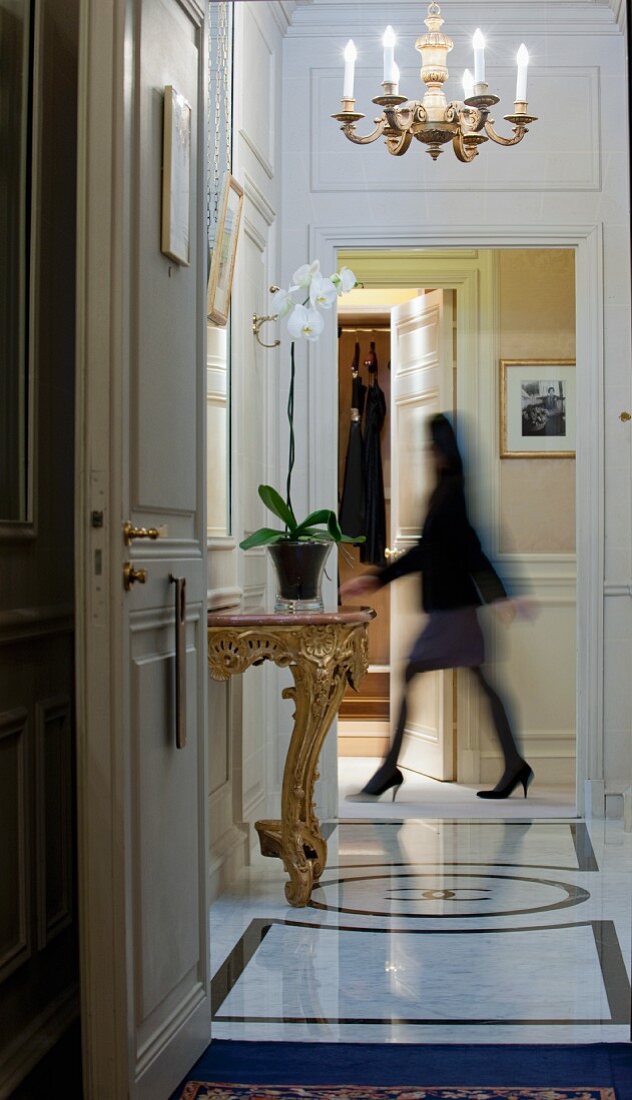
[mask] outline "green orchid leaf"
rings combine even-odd
[[[258,492],[260,498],[266,507],[285,523],[291,533],[294,533],[297,526],[297,522],[293,512],[277,491],[271,485],[259,485]]]
[[[331,536],[337,543],[343,539],[343,533],[338,521],[336,514],[332,511],[328,512],[327,526]]]
[[[332,541],[330,534],[325,528],[305,527],[301,526],[291,537],[304,541],[312,540],[330,542]]]
[[[340,542],[347,544],[360,544],[366,541],[366,536],[359,536],[353,537],[342,534]]]
[[[265,527],[259,529],[240,542],[240,548],[246,550],[257,546],[270,545],[287,538],[287,532]]]
[[[299,525],[294,533],[296,535],[307,529],[312,528],[320,524],[327,525],[330,517],[333,513],[327,509],[322,509],[310,513]]]

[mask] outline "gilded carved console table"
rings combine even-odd
[[[215,680],[224,680],[266,660],[291,670],[295,685],[284,689],[283,697],[295,700],[294,724],[285,764],[282,791],[281,820],[263,820],[255,823],[263,855],[281,858],[289,878],[285,888],[286,897],[291,906],[300,907],[307,905],[313,884],[322,874],[326,866],[327,846],[321,833],[313,801],[313,791],[322,743],[336,715],[348,682],[357,689],[368,668],[368,624],[376,613],[370,608],[349,608],[337,612],[287,614],[237,611],[211,612],[208,616],[208,661],[211,674]]]

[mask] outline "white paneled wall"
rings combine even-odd
[[[381,33],[387,20],[397,29],[402,91],[414,97],[421,91],[414,41],[423,30],[423,9],[418,0],[341,5],[330,0],[313,0],[296,8],[284,44],[280,131],[282,138],[282,280],[316,248],[325,267],[343,247],[490,246],[569,245],[577,248],[578,485],[578,764],[580,797],[586,780],[593,810],[604,812],[603,788],[614,793],[631,781],[629,676],[622,676],[620,654],[632,652],[631,583],[630,454],[631,426],[620,421],[619,412],[630,407],[630,280],[627,129],[620,107],[627,99],[624,39],[611,6],[586,0],[529,4],[516,0],[443,3],[445,29],[454,39],[448,95],[460,99],[458,75],[471,59],[469,36],[477,24],[487,33],[488,82],[504,99],[496,110],[497,129],[508,132],[501,115],[512,108],[515,52],[522,39],[530,46],[529,107],[540,118],[519,147],[506,149],[487,143],[474,164],[458,164],[449,147],[435,164],[417,142],[402,159],[388,156],[381,141],[365,148],[349,144],[329,115],[338,110],[342,81],[342,49],[349,36],[358,44],[357,107],[368,115],[359,128],[368,133],[381,80]],[[309,352],[310,363],[297,394],[297,429],[306,443],[310,461],[297,473],[297,500],[314,508],[336,499],[335,337],[324,336]],[[324,769],[327,786],[333,786],[335,761],[330,746]],[[281,443],[278,468],[283,469],[284,447]]]
[[[280,227],[280,123],[282,42],[293,4],[271,2],[245,2],[234,5],[233,136],[233,174],[244,188],[244,205],[233,287],[229,336],[230,448],[230,526],[224,538],[212,530],[209,545],[209,605],[219,607],[242,600],[246,607],[265,603],[267,592],[267,552],[256,549],[244,554],[237,546],[245,534],[268,522],[256,486],[275,477],[279,353],[261,348],[251,332],[252,315],[270,313],[269,286],[279,279],[277,262]],[[275,763],[277,694],[274,669],[256,668],[224,685],[210,685],[212,791],[211,796],[211,886],[215,892],[247,854],[254,821],[275,812],[279,781]],[[217,417],[222,404],[220,373],[209,352],[209,417]],[[223,469],[209,469],[209,479],[223,479]],[[216,497],[221,494],[222,484],[211,488]]]

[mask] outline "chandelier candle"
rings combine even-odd
[[[516,103],[526,102],[527,98],[527,71],[529,60],[528,50],[523,42],[520,47],[517,54],[517,66],[518,64],[516,99]]]
[[[425,145],[432,159],[436,160],[450,141],[457,159],[468,164],[478,155],[479,146],[490,140],[503,146],[512,146],[521,142],[536,117],[529,114],[526,93],[528,53],[523,43],[518,52],[518,75],[516,100],[513,113],[503,116],[513,127],[513,137],[504,137],[496,132],[489,110],[500,101],[498,96],[490,92],[486,82],[484,58],[485,40],[479,28],[474,35],[474,77],[467,69],[463,77],[464,99],[448,102],[443,87],[448,78],[447,55],[453,48],[453,42],[441,29],[444,22],[439,5],[434,0],[429,5],[425,23],[428,30],[414,43],[422,59],[420,77],[426,89],[422,99],[411,99],[399,93],[399,72],[394,56],[396,37],[392,27],[387,27],[382,39],[384,54],[382,92],[372,100],[383,109],[371,133],[364,135],[356,133],[356,124],[366,116],[354,109],[353,86],[355,48],[350,40],[344,52],[345,62],[343,93],[340,112],[334,115],[347,139],[358,145],[370,144],[383,136],[389,154],[400,157],[408,150],[414,138]]]
[[[344,58],[345,62],[343,88],[343,99],[353,99],[355,63],[357,56],[357,52],[353,40],[349,40],[344,51]]]
[[[480,29],[477,28],[473,37],[474,59],[474,81],[475,85],[481,85],[485,83],[485,62],[484,57],[485,43],[485,39]]]

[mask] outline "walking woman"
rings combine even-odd
[[[465,499],[463,466],[454,431],[446,416],[437,413],[430,421],[430,448],[436,479],[419,542],[406,553],[377,573],[367,573],[342,585],[341,597],[356,596],[371,592],[403,576],[417,572],[422,573],[422,606],[428,617],[424,628],[414,645],[405,672],[405,690],[390,750],[377,771],[358,795],[352,797],[360,801],[371,801],[393,788],[393,799],[404,779],[397,765],[407,719],[407,700],[409,685],[420,673],[441,669],[470,668],[488,701],[494,727],[504,759],[504,772],[494,789],[476,792],[480,798],[502,799],[507,797],[521,784],[525,795],[535,774],[519,751],[504,704],[482,667],[484,660],[484,641],[476,610],[483,603],[498,603],[497,612],[507,622],[517,613],[527,613],[528,602],[520,600],[509,600],[502,582],[484,553],[477,535],[468,520]]]

